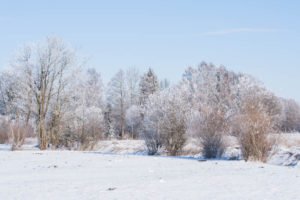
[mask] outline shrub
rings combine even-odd
[[[82,106],[76,109],[73,116],[72,114],[70,118],[71,119],[67,119],[62,129],[62,134],[59,134],[58,147],[65,147],[73,149],[82,150],[92,150],[95,146],[103,137],[103,117],[101,108],[93,107],[85,108]]]
[[[217,108],[213,108],[205,110],[201,110],[198,116],[197,115],[195,120],[194,118],[193,127],[193,133],[199,140],[202,150],[203,156],[206,158],[216,158],[221,157],[223,153],[225,148],[225,144],[223,138],[227,131],[228,130],[227,121],[223,112]]]
[[[145,105],[143,115],[143,126],[144,137],[148,152],[151,155],[156,154],[159,148],[163,147],[167,151],[168,155],[175,156],[180,154],[185,143],[186,124],[188,112],[188,106],[187,108],[184,98],[185,96],[178,88],[174,87],[174,88],[160,92],[150,96]]]
[[[176,113],[169,113],[169,115],[167,121],[166,119],[164,124],[162,124],[162,128],[161,128],[165,139],[164,141],[164,145],[167,151],[168,155],[172,156],[176,156],[180,154],[184,145],[186,140],[185,136],[186,130],[186,124],[183,118],[176,116]]]
[[[157,113],[157,115],[150,116],[146,116],[146,119],[144,119],[144,125],[145,125],[143,133],[143,138],[144,138],[148,154],[150,155],[154,155],[163,147],[167,151],[168,155],[173,156],[179,155],[181,152],[186,140],[185,136],[186,130],[186,125],[185,120],[182,116],[181,117],[182,113],[176,113],[172,111],[169,111],[165,113]]]
[[[269,136],[272,130],[274,124],[274,120],[268,113],[266,109],[258,96],[253,95],[249,95],[244,101],[241,113],[239,120],[240,130],[239,141],[243,157],[246,161],[250,160],[266,162],[271,152],[275,146],[275,140],[271,140]]]
[[[4,117],[0,117],[0,143],[4,144],[5,143],[11,143],[12,145],[12,150],[20,149],[22,145],[23,145],[26,138],[31,137],[35,137],[33,128],[29,125],[26,126],[22,121],[20,122],[18,122],[14,120],[8,120],[8,119]]]
[[[161,134],[158,133],[157,130],[156,130],[150,129],[152,130],[145,130],[143,136],[147,150],[148,155],[156,155],[158,152],[161,147],[162,149],[163,144],[163,140],[164,140]]]
[[[29,137],[32,137],[34,132],[33,128],[30,126],[29,125],[27,126],[21,122],[18,123],[14,121],[12,121],[11,124],[10,134],[12,145],[12,150],[17,150],[21,148],[24,143],[25,139]]]
[[[8,143],[9,141],[9,124],[8,122],[4,117],[0,117],[0,143],[3,144]]]

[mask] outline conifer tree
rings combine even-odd
[[[157,91],[159,90],[159,84],[158,79],[156,75],[152,69],[150,67],[148,71],[148,72],[143,75],[141,79],[140,86],[140,105],[144,105],[149,96],[149,95],[153,94]]]

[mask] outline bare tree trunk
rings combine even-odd
[[[45,121],[46,120],[42,119],[38,122],[38,131],[39,139],[38,137],[39,141],[39,147],[41,150],[45,150],[47,148],[48,144],[45,127]]]

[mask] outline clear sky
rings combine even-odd
[[[266,86],[280,96],[288,98],[294,98],[300,103],[300,0],[282,0],[208,0],[204,1],[180,0],[153,0],[149,1],[113,0],[101,1],[83,0],[79,1],[47,0],[18,0],[0,0],[0,68],[5,66],[18,46],[24,43],[43,39],[49,35],[56,35],[60,36],[77,48],[79,53],[89,56],[88,66],[97,68],[106,83],[120,68],[125,69],[134,66],[143,71],[151,65],[160,78],[167,78],[174,82],[178,81],[187,66],[195,66],[202,61],[212,62],[218,65],[222,64],[231,70],[250,74],[262,80]]]

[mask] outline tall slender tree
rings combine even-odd
[[[110,103],[107,103],[104,114],[104,120],[105,128],[104,126],[105,133],[105,137],[109,139],[111,139],[115,137],[115,123],[114,119],[112,115],[112,107]]]
[[[144,105],[149,96],[149,95],[153,94],[157,91],[159,91],[159,84],[158,79],[156,75],[152,69],[150,67],[148,71],[148,72],[143,75],[141,79],[140,86],[140,91],[139,95],[140,101],[140,105]]]
[[[111,80],[109,83],[108,97],[108,101],[112,102],[115,117],[120,121],[120,126],[119,124],[120,130],[119,128],[120,132],[119,136],[122,138],[124,136],[125,130],[125,113],[127,105],[126,99],[127,99],[126,83],[125,74],[123,70],[121,70],[117,72],[117,73]]]
[[[130,108],[132,106],[138,104],[138,88],[140,79],[138,70],[136,68],[132,67],[133,68],[129,68],[126,73],[126,82],[128,93],[128,102]]]

